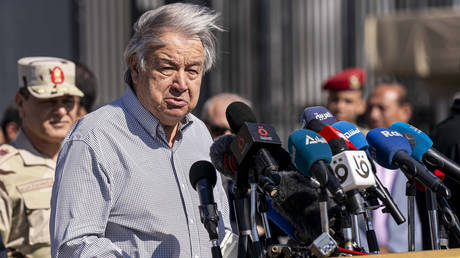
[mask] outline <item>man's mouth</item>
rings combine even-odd
[[[61,127],[67,125],[67,122],[66,121],[58,120],[56,121],[50,121],[50,124],[55,127]]]
[[[183,107],[187,105],[187,101],[183,100],[185,99],[177,98],[169,98],[165,99],[166,104],[171,105],[169,106],[179,107]]]

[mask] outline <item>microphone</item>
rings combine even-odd
[[[347,121],[339,121],[332,124],[332,126],[340,131],[358,150],[362,150],[366,151],[369,147],[365,137],[359,129],[353,124]]]
[[[374,176],[369,174],[371,167],[364,151],[351,150],[350,151],[342,140],[338,138],[332,140],[331,150],[332,149],[340,150],[333,155],[331,163],[331,167],[347,195],[349,201],[348,204],[348,209],[354,214],[360,214],[365,212],[363,201],[359,191],[370,187],[375,184]]]
[[[280,175],[279,194],[280,198],[273,198],[271,203],[274,210],[278,212],[283,217],[287,219],[294,227],[295,232],[294,233],[296,240],[306,243],[311,243],[317,236],[321,234],[321,226],[320,213],[318,201],[318,194],[316,185],[312,179],[303,175],[296,171],[279,171],[278,174]],[[329,208],[329,213],[335,214],[331,218],[330,222],[334,225],[337,211],[335,205],[332,201],[327,204]]]
[[[211,163],[207,161],[202,160],[196,162],[191,166],[189,176],[190,182],[193,188],[198,192],[200,203],[199,209],[201,221],[204,225],[209,235],[209,237],[213,244],[212,251],[213,257],[222,257],[221,251],[218,242],[218,234],[217,230],[219,217],[218,218],[217,205],[214,200],[213,189],[217,180],[215,169]]]
[[[231,151],[230,146],[235,139],[235,135],[229,135],[223,135],[217,138],[213,143],[210,148],[210,155],[211,161],[215,168],[225,176],[232,179],[235,179],[235,174],[238,168],[238,164],[235,157]]]
[[[277,195],[272,198],[271,202],[273,210],[269,212],[269,217],[274,223],[279,224],[282,220],[279,216],[288,220],[293,225],[293,229],[285,223],[281,223],[283,231],[301,241],[309,243],[313,241],[321,232],[319,214],[319,208],[317,204],[317,200],[316,183],[309,178],[304,177],[295,171],[295,167],[291,163],[289,153],[280,147],[273,155],[280,164],[280,170],[277,174],[280,178],[277,187]],[[230,143],[237,137],[233,135],[226,135],[218,138],[211,148],[211,159],[217,170],[226,176],[234,177],[239,173],[238,168],[234,169],[228,164],[235,164],[236,160],[230,150]],[[259,182],[259,186],[263,188],[265,182]],[[224,159],[226,153],[230,158]]]
[[[346,145],[346,148],[350,150],[356,150],[356,148],[340,131],[333,127],[329,125],[326,125],[320,121],[316,119],[313,119],[308,123],[306,128],[303,129],[309,129],[319,134],[331,145],[331,140],[333,144],[334,143],[338,141],[335,139],[342,139],[339,141],[343,141]],[[331,149],[333,153],[337,153],[341,150],[336,150],[332,148],[334,146],[331,146]]]
[[[210,148],[210,155],[211,161],[217,170],[225,176],[234,180],[236,176],[239,167],[238,162],[235,157],[231,150],[231,143],[235,140],[236,136],[234,135],[224,135],[215,139],[213,143]],[[279,170],[296,170],[295,166],[291,162],[289,153],[280,146],[279,148],[274,148],[270,150],[270,154],[275,160],[278,165]],[[276,174],[272,174],[271,178],[275,184],[279,184],[279,180],[276,176]]]
[[[409,179],[415,179],[431,190],[447,198],[449,198],[451,194],[449,189],[445,187],[441,180],[428,171],[426,169],[423,165],[410,156],[412,152],[410,145],[403,135],[396,131],[382,128],[376,128],[369,131],[366,138],[370,146],[370,151],[377,163],[386,168],[391,169],[395,169],[399,168]]]
[[[331,150],[325,139],[318,134],[310,130],[304,129],[294,130],[289,137],[288,142],[288,148],[293,162],[296,166],[300,173],[308,177],[312,176],[319,181],[322,186],[326,186],[329,191],[337,201],[342,202],[345,198],[344,192],[336,177],[332,173],[332,171],[329,165],[332,155]]]
[[[318,133],[325,138],[328,143],[331,144],[331,140],[338,138],[340,138],[344,140],[349,149],[356,150],[355,146],[338,130],[330,125],[336,122],[335,117],[331,114],[329,110],[324,107],[320,106],[310,107],[305,109],[302,118],[302,128],[311,130]],[[336,150],[332,149],[333,155]]]
[[[415,145],[412,150],[412,157],[417,160],[421,162],[431,171],[439,170],[444,172],[447,176],[453,179],[458,183],[460,183],[460,166],[456,163],[432,147],[433,143],[431,139],[422,131],[415,127],[406,123],[400,122],[394,122],[390,127],[391,130],[397,131],[401,133],[407,133],[411,135],[415,138]]]
[[[371,168],[375,175],[376,170],[369,151],[369,145],[363,133],[353,124],[347,121],[339,121],[333,124],[333,126],[343,133],[345,137],[347,137],[357,149],[365,151],[370,161]],[[368,191],[372,192],[380,199],[385,206],[386,211],[389,212],[397,224],[399,225],[405,222],[406,220],[404,216],[394,201],[388,190],[381,182],[377,176],[374,177],[376,183],[375,187],[368,188]]]
[[[255,116],[249,106],[241,102],[232,102],[227,108],[226,115],[232,131],[237,132],[236,138],[231,143],[230,148],[239,166],[239,170],[238,177],[241,179],[236,182],[238,188],[246,188],[248,177],[248,172],[249,168],[255,168],[256,172],[273,179],[272,174],[280,168],[277,163],[273,158],[269,151],[276,151],[281,147],[281,142],[274,128],[270,125],[255,122]]]
[[[301,118],[301,122],[302,128],[306,129],[307,124],[313,119],[315,119],[319,120],[325,124],[327,125],[331,125],[336,122],[336,119],[328,109],[322,106],[312,106],[314,107],[309,107],[305,108]]]

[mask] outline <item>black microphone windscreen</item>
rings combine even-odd
[[[236,159],[231,151],[230,145],[236,136],[231,134],[229,135],[224,135],[216,138],[210,148],[210,155],[211,161],[217,170],[227,177],[234,178],[237,167],[237,163]]]
[[[344,139],[340,138],[334,138],[330,140],[329,141],[328,143],[331,149],[333,155],[335,155],[349,149]]]
[[[234,133],[238,133],[238,132],[245,122],[250,122],[254,123],[258,121],[257,120],[253,112],[249,106],[242,102],[233,102],[227,107],[226,112],[226,117],[229,124],[231,128]]]
[[[276,148],[271,151],[272,156],[274,157],[277,162],[279,166],[279,170],[289,170],[293,171],[297,169],[296,168],[294,164],[292,162],[291,157],[288,151],[281,147],[277,148]]]
[[[212,184],[213,188],[216,184],[217,178],[214,166],[208,161],[202,160],[196,162],[191,166],[189,176],[190,182],[194,189],[196,190],[196,185],[199,180],[205,178]]]
[[[309,129],[315,132],[319,133],[326,125],[324,123],[317,119],[313,119],[308,122],[306,130],[307,129]]]
[[[296,230],[295,234],[297,239],[304,242],[312,242],[317,236],[321,234],[321,225],[317,189],[313,182],[308,178],[295,171],[280,171],[278,174],[281,178],[279,186],[279,194],[280,198],[276,198],[272,199],[272,205],[274,209],[293,224]],[[328,205],[330,207],[335,205],[332,200]]]

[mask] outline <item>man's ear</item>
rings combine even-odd
[[[133,86],[137,85],[139,80],[139,74],[138,61],[136,56],[134,55],[132,55],[130,59],[130,63],[129,66],[131,78],[134,85]]]
[[[6,135],[9,141],[14,140],[17,136],[19,129],[20,126],[15,122],[12,122],[12,121],[8,123],[5,126]]]
[[[18,109],[19,115],[22,118],[20,119],[24,119],[24,108],[23,108],[25,100],[24,96],[17,92],[15,96],[15,100],[14,101]]]
[[[411,105],[407,104],[405,104],[401,106],[400,110],[402,118],[400,121],[404,121],[408,122],[410,119],[412,114],[412,110]]]

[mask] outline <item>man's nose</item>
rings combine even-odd
[[[178,72],[177,70],[175,77],[174,76],[173,86],[178,90],[181,92],[185,91],[187,88],[187,81],[186,74],[184,70],[179,70]]]
[[[345,108],[346,104],[345,101],[338,101],[337,104],[338,109],[342,109]]]
[[[63,104],[61,103],[59,103],[55,105],[54,109],[54,113],[61,115],[61,116],[67,114],[68,112],[68,107],[67,107]]]
[[[377,108],[374,107],[370,108],[368,112],[369,112],[368,115],[369,113],[369,118],[374,121],[380,120],[381,118],[381,114],[379,110],[378,109],[378,108]]]

